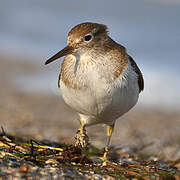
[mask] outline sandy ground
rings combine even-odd
[[[79,126],[76,113],[71,110],[63,101],[60,97],[54,94],[33,93],[21,91],[16,86],[14,82],[15,78],[25,75],[29,76],[38,72],[38,68],[34,64],[30,64],[30,61],[22,61],[25,59],[17,57],[1,55],[0,60],[0,124],[6,132],[11,133],[31,136],[38,139],[46,139],[56,141],[62,141],[70,143],[74,142],[74,136]],[[114,133],[112,139],[112,145],[120,146],[120,145],[124,146],[129,145],[138,146],[144,144],[150,144],[147,148],[143,149],[144,151],[156,153],[171,159],[175,159],[180,158],[180,129],[179,131],[180,123],[180,112],[176,111],[172,109],[168,111],[159,107],[143,107],[140,105],[137,106],[117,121]],[[105,127],[101,125],[97,125],[87,129],[92,144],[101,147],[105,144]]]

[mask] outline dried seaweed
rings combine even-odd
[[[136,150],[130,154],[126,153],[122,154],[118,154],[112,150],[109,156],[110,161],[108,161],[106,167],[102,166],[102,162],[99,157],[100,153],[102,156],[103,151],[96,148],[92,147],[88,150],[84,151],[81,149],[72,145],[67,145],[55,143],[51,142],[50,145],[44,144],[42,140],[39,142],[33,139],[27,140],[29,139],[23,138],[19,139],[18,137],[8,135],[3,131],[0,137],[0,165],[1,169],[0,174],[1,177],[15,177],[22,178],[26,177],[39,178],[47,177],[54,178],[66,177],[67,176],[76,179],[94,179],[92,178],[100,179],[105,178],[118,179],[122,178],[123,179],[131,178],[148,180],[149,179],[167,178],[172,179],[180,179],[180,171],[174,166],[180,161],[164,161],[158,157],[154,160],[152,160],[152,157],[146,158],[140,153]],[[113,156],[114,153],[117,156]]]

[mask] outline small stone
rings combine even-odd
[[[58,161],[54,159],[48,159],[48,161],[47,159],[45,163],[48,164],[57,165],[58,163]]]
[[[22,165],[21,167],[20,165],[19,172],[22,173],[26,173],[31,170],[32,170],[32,167],[29,165]]]

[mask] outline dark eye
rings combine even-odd
[[[86,41],[90,41],[92,39],[92,35],[88,34],[84,36],[84,40]]]

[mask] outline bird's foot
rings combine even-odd
[[[86,133],[86,131],[82,126],[77,132],[75,138],[76,139],[75,146],[78,147],[82,149],[86,149],[88,145],[89,139]]]
[[[103,160],[102,166],[106,166],[109,161],[107,158],[107,156],[109,152],[109,148],[106,147],[105,150],[103,157],[101,157],[101,160]]]

